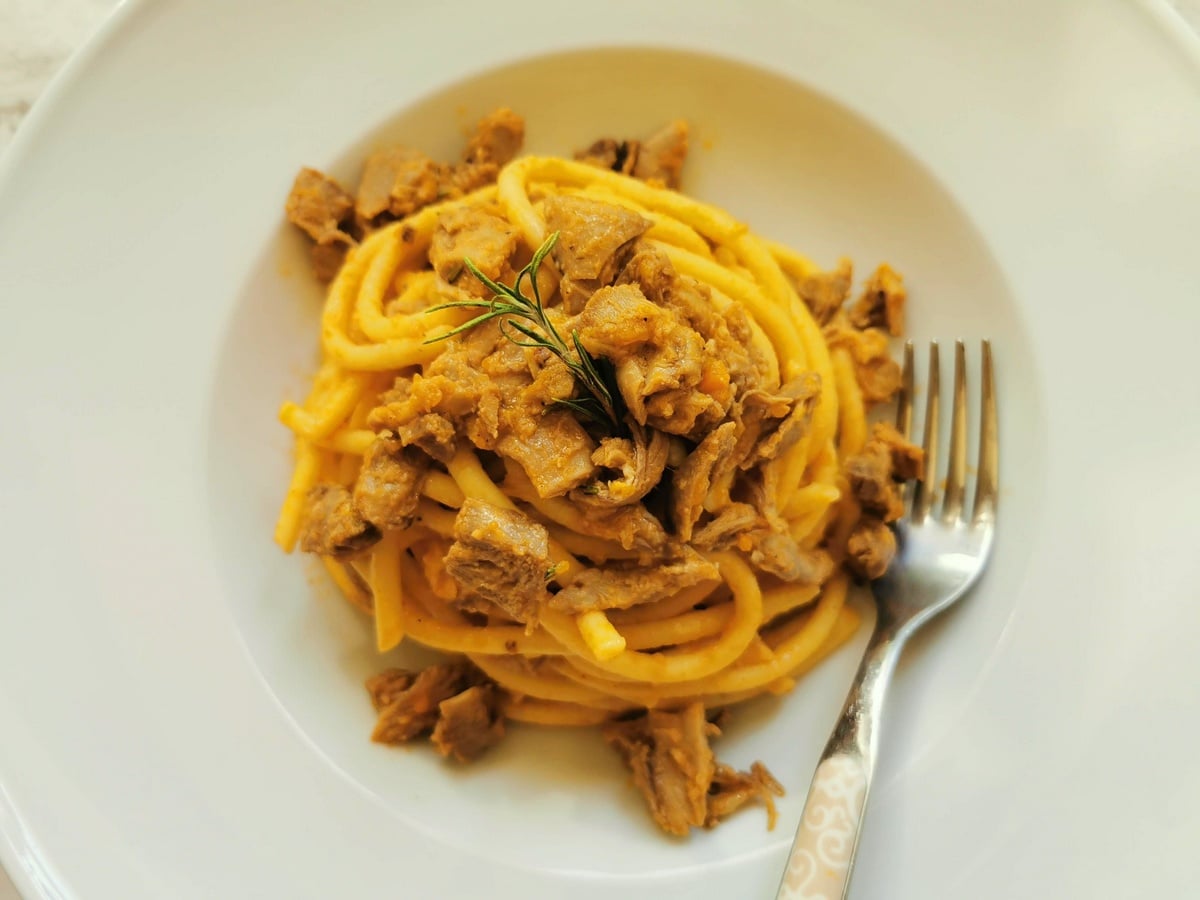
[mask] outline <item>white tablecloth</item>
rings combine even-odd
[[[116,5],[117,0],[0,0],[0,154],[11,141],[19,124],[46,85],[67,58],[87,37]],[[1200,32],[1200,0],[1171,0],[1191,24]],[[0,900],[21,900],[4,872],[0,869]]]

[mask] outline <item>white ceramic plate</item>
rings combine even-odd
[[[972,4],[924,0],[710,5],[614,1],[592,8],[534,0],[441,3],[169,0],[126,4],[41,103],[0,170],[0,294],[4,306],[0,660],[0,856],[28,897],[258,897],[769,898],[815,761],[854,667],[856,646],[829,661],[788,698],[740,712],[718,752],[738,764],[762,757],[791,789],[774,834],[753,811],[681,844],[658,836],[599,737],[518,729],[484,764],[458,772],[423,751],[372,746],[362,676],[378,668],[366,624],[269,539],[289,460],[275,405],[300,391],[314,358],[317,292],[280,210],[294,170],[309,163],[347,176],[368,147],[393,137],[448,157],[475,116],[506,102],[529,118],[529,150],[567,152],[600,133],[638,134],[675,115],[692,120],[697,138],[686,187],[826,263],[848,253],[864,268],[887,258],[909,276],[914,338],[991,336],[1000,366],[1004,495],[997,555],[982,587],[911,650],[899,676],[854,888],[860,898],[1188,896],[1200,815],[1195,678],[1199,398],[1194,349],[1200,329],[1200,57],[1186,47],[1160,6],[1096,0]]]

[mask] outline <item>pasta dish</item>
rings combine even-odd
[[[384,148],[368,157],[355,194],[316,170],[302,169],[287,200],[287,217],[307,235],[317,277],[329,282],[320,325],[321,362],[305,402],[284,404],[279,415],[296,439],[295,465],[274,536],[283,549],[316,553],[348,601],[371,617],[381,653],[407,639],[448,655],[422,671],[387,668],[366,684],[376,712],[374,740],[395,744],[427,735],[439,753],[464,762],[502,740],[508,720],[546,726],[597,726],[626,763],[657,824],[672,835],[715,824],[752,799],[771,805],[783,789],[760,763],[743,772],[716,761],[710,746],[729,707],[763,694],[780,694],[856,631],[860,618],[845,602],[849,582],[882,576],[897,548],[889,523],[902,512],[897,484],[919,473],[922,454],[887,425],[868,425],[867,410],[895,395],[901,379],[887,342],[901,331],[905,293],[901,276],[882,264],[853,300],[850,262],[823,271],[796,251],[756,235],[734,217],[677,190],[687,151],[688,125],[677,121],[643,141],[602,139],[570,158],[520,155],[525,122],[503,108],[482,119],[459,162],[442,164],[407,148]]]

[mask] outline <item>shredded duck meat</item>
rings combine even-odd
[[[761,763],[756,763],[748,774],[716,762],[709,740],[720,734],[720,729],[708,720],[702,703],[692,703],[677,711],[651,710],[641,717],[609,725],[604,732],[606,740],[619,754],[631,772],[633,784],[641,793],[656,824],[668,834],[682,837],[695,827],[713,827],[721,820],[754,799],[761,799],[767,807],[769,827],[773,827],[775,818],[774,796],[782,796],[782,788]]]

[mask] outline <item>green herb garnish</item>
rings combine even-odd
[[[583,397],[555,400],[557,404],[567,407],[613,434],[624,433],[623,415],[624,411],[612,364],[606,359],[593,357],[583,346],[576,331],[572,330],[570,345],[563,339],[544,309],[537,280],[538,268],[557,242],[560,232],[554,232],[539,247],[527,265],[518,272],[512,288],[488,278],[468,257],[463,260],[470,273],[494,294],[491,299],[453,301],[432,307],[427,312],[451,308],[472,308],[486,311],[454,329],[426,340],[431,343],[447,339],[493,319],[498,319],[501,332],[511,342],[522,347],[549,350],[563,361],[586,393]],[[534,297],[526,297],[521,286],[527,278]]]

